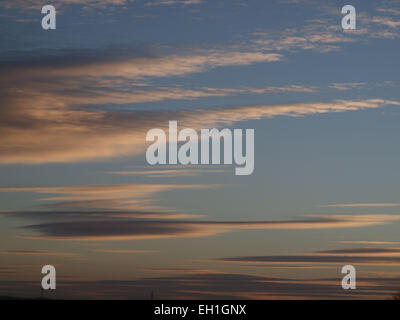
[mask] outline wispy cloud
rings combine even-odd
[[[136,57],[110,58],[107,54],[97,59],[90,54],[79,58],[63,57],[35,62],[10,63],[2,64],[0,68],[11,77],[0,76],[0,88],[1,96],[0,119],[1,145],[8,147],[0,151],[2,160],[6,158],[4,151],[13,159],[5,162],[19,162],[40,163],[46,158],[52,162],[62,162],[79,161],[84,159],[107,158],[117,152],[121,156],[131,154],[143,148],[143,140],[148,129],[160,123],[161,118],[169,118],[167,113],[158,113],[154,111],[129,113],[88,110],[87,106],[96,107],[107,104],[124,104],[172,99],[192,99],[208,96],[222,96],[234,94],[235,90],[205,88],[201,90],[191,90],[176,88],[149,90],[143,90],[141,82],[150,77],[161,77],[182,76],[195,72],[202,72],[215,67],[248,65],[254,63],[280,61],[281,55],[256,52],[227,52],[212,50],[202,53],[186,54],[155,57],[140,54]],[[74,151],[78,141],[86,142]],[[46,154],[46,148],[52,155]],[[41,89],[46,87],[46,93]],[[63,141],[62,147],[58,141]]]
[[[338,241],[338,243],[347,244],[352,244],[371,245],[384,246],[387,245],[400,245],[400,242],[386,241],[380,241],[362,240],[349,240],[347,241]]]
[[[334,204],[322,205],[319,207],[324,207],[343,208],[376,208],[383,207],[381,208],[388,207],[400,207],[400,203],[349,203],[345,204]]]
[[[258,31],[254,33],[255,38],[252,41],[254,46],[266,51],[287,51],[314,50],[323,53],[329,52],[335,50],[339,50],[343,44],[359,42],[359,36],[363,34],[362,32],[357,33],[343,32],[340,26],[324,19],[322,21],[318,20],[301,28],[289,28],[273,32],[271,30],[263,31]]]
[[[387,17],[374,17],[372,21],[375,23],[380,24],[391,27],[391,28],[395,28],[400,27],[400,20],[393,20]]]
[[[1,254],[18,255],[24,255],[43,256],[58,256],[67,257],[78,256],[78,254],[74,253],[57,252],[53,251],[46,251],[28,250],[6,250],[0,252]]]
[[[147,250],[143,250],[125,249],[94,249],[91,251],[95,252],[104,253],[109,253],[114,254],[112,253],[119,254],[140,254],[153,253],[157,251]]]
[[[145,134],[151,128],[166,128],[168,120],[178,120],[181,125],[197,129],[204,127],[228,125],[241,121],[270,118],[278,116],[302,116],[322,113],[351,111],[376,108],[391,104],[399,105],[399,102],[374,99],[355,101],[337,100],[319,103],[278,105],[260,105],[229,108],[213,108],[197,110],[154,111],[115,111],[110,107],[103,109],[107,105],[121,105],[128,106],[133,103],[165,100],[166,99],[196,99],[202,97],[242,94],[258,94],[296,92],[313,93],[318,89],[314,86],[294,85],[282,86],[227,88],[210,88],[204,87],[197,89],[171,88],[160,87],[155,89],[144,88],[148,80],[154,78],[183,76],[196,72],[202,72],[215,68],[227,66],[240,66],[258,63],[276,62],[282,59],[281,54],[254,51],[207,50],[159,56],[133,49],[133,53],[115,54],[115,52],[86,52],[78,54],[71,52],[66,56],[57,56],[50,59],[39,58],[12,62],[0,65],[1,70],[0,83],[1,102],[0,107],[0,163],[41,163],[103,160],[109,158],[143,154]]]
[[[108,172],[111,174],[127,176],[144,176],[152,178],[160,178],[183,177],[189,177],[198,176],[211,173],[214,174],[219,173],[223,173],[227,171],[226,169],[219,169],[215,168],[207,169],[200,167],[189,168],[187,169],[182,167],[175,169],[171,168],[169,169],[147,170],[120,171]]]
[[[377,8],[376,11],[384,13],[387,13],[395,15],[400,15],[400,9],[392,8]]]
[[[366,83],[364,82],[347,82],[345,83],[335,83],[330,86],[331,88],[343,91],[345,91],[353,89],[361,88],[366,86]]]
[[[273,221],[171,221],[167,220],[159,221],[131,220],[104,220],[48,223],[27,226],[23,228],[41,234],[36,236],[30,236],[31,238],[61,240],[96,240],[94,241],[145,239],[172,238],[203,237],[211,236],[223,233],[244,230],[267,230],[271,229],[284,230],[330,229],[343,228],[351,228],[368,227],[390,223],[400,220],[400,216],[392,215],[331,215],[327,216],[320,216],[301,220]]]
[[[75,63],[71,60],[69,65],[65,65],[66,61],[61,65],[56,65],[36,67],[28,67],[21,70],[23,74],[16,74],[24,77],[28,77],[40,76],[42,71],[46,71],[46,76],[55,77],[80,76],[88,77],[92,76],[111,77],[124,77],[134,79],[142,79],[146,77],[158,77],[181,76],[186,75],[191,73],[202,72],[208,69],[226,66],[232,66],[249,65],[254,63],[269,62],[276,62],[282,59],[282,54],[251,51],[213,50],[205,50],[201,52],[174,54],[157,57],[144,57],[128,58],[117,60],[92,61],[91,63]],[[60,57],[60,60],[64,59],[68,61],[68,57]]]
[[[400,10],[393,7],[387,9],[381,8],[376,11],[384,15],[372,15],[366,12],[359,12],[357,15],[357,21],[358,25],[356,30],[343,30],[337,20],[340,15],[340,8],[329,4],[322,4],[314,2],[309,2],[314,4],[320,11],[318,15],[313,19],[302,25],[297,28],[282,28],[279,30],[260,30],[254,33],[255,38],[252,41],[254,46],[266,51],[274,51],[283,52],[285,51],[294,52],[302,50],[311,50],[325,53],[342,49],[346,44],[357,43],[364,43],[378,38],[389,39],[398,39],[400,36],[400,31],[395,29],[400,26],[400,22],[396,17]]]
[[[167,212],[166,208],[155,205],[156,199],[155,195],[161,192],[173,190],[184,190],[214,188],[218,186],[214,185],[189,185],[181,184],[177,185],[169,184],[122,184],[120,185],[98,185],[76,186],[44,187],[8,187],[0,188],[0,192],[33,192],[39,194],[44,194],[48,195],[40,200],[52,203],[48,206],[52,208],[68,208],[72,211],[58,211],[52,210],[36,212],[37,215],[50,217],[73,217],[77,218],[82,217],[103,218],[107,217],[138,218],[184,218],[192,215]],[[19,215],[34,216],[35,212],[9,212],[1,213],[4,215]],[[164,209],[166,212],[153,212],[149,210]],[[80,211],[76,209],[85,209],[88,211]],[[54,193],[54,196],[47,196]]]
[[[221,261],[247,263],[272,264],[292,264],[296,265],[301,264],[310,264],[314,265],[323,264],[338,264],[342,265],[347,264],[385,265],[400,265],[400,248],[353,248],[351,249],[341,249],[321,251],[310,254],[279,256],[259,256],[222,258]]]
[[[36,163],[69,162],[96,160],[102,160],[108,158],[142,154],[145,147],[143,143],[147,131],[152,128],[158,128],[167,129],[168,120],[175,119],[182,126],[198,129],[213,126],[217,127],[230,125],[236,122],[269,118],[280,116],[291,116],[295,117],[333,112],[340,112],[379,108],[388,105],[399,105],[398,102],[379,99],[373,99],[361,101],[348,101],[340,100],[329,102],[303,104],[247,106],[234,108],[220,108],[197,110],[167,111],[139,111],[119,112],[80,110],[65,108],[66,100],[51,98],[49,101],[47,96],[37,97],[33,100],[40,108],[28,108],[28,99],[20,96],[7,101],[1,105],[9,107],[0,109],[2,117],[0,122],[1,142],[0,152],[1,156],[0,163]],[[62,146],[58,141],[63,141]]]
[[[179,4],[184,5],[198,5],[204,2],[202,1],[204,0],[157,0],[155,1],[150,1],[145,3],[146,6],[151,6],[170,5],[175,5]]]

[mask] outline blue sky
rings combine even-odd
[[[32,0],[6,1],[0,5],[0,38],[4,44],[0,49],[0,131],[0,215],[0,295],[35,296],[42,264],[55,264],[60,280],[54,298],[146,298],[153,289],[163,298],[182,298],[185,292],[192,298],[231,297],[232,287],[241,298],[386,298],[397,290],[400,261],[398,235],[399,148],[399,75],[400,1],[353,1],[357,14],[357,31],[344,31],[341,27],[343,1],[214,1],[199,0],[139,1],[117,0],[53,1],[57,11],[57,30],[41,29],[41,1]],[[250,176],[235,176],[233,166],[150,167],[145,162],[146,132],[154,127],[167,128],[169,120],[177,120],[179,128],[255,128],[255,172]],[[341,265],[355,264],[359,273],[359,290],[349,293],[340,288]],[[170,285],[182,278],[188,285]],[[118,280],[113,289],[105,280]],[[199,278],[205,283],[204,288],[195,286]]]

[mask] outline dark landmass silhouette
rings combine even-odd
[[[0,296],[0,300],[54,300],[50,298],[48,298],[41,297],[33,298],[19,297],[7,296]]]

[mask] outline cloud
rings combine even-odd
[[[1,254],[16,255],[24,255],[43,256],[56,256],[71,257],[76,256],[79,254],[71,253],[60,252],[48,251],[26,250],[6,250],[0,252]]]
[[[56,65],[50,60],[47,65],[33,66],[26,66],[21,69],[16,68],[17,73],[13,78],[17,76],[24,78],[40,77],[45,72],[45,77],[54,77],[83,76],[88,78],[93,77],[123,77],[133,79],[142,79],[148,77],[160,77],[183,76],[192,73],[202,72],[209,69],[226,66],[238,66],[264,62],[276,62],[282,59],[282,54],[248,51],[206,50],[202,52],[182,54],[172,54],[165,56],[140,57],[120,59],[114,59],[87,61],[84,63],[78,63],[79,61],[72,61],[67,57],[60,57],[56,60],[64,60],[64,64]]]
[[[94,200],[92,201],[69,202],[58,204],[60,203],[53,204],[49,207],[54,210],[44,210],[36,211],[32,210],[28,211],[7,211],[0,214],[0,216],[9,217],[16,217],[28,219],[39,219],[58,220],[73,219],[78,221],[88,219],[96,220],[113,219],[177,219],[200,218],[204,217],[203,215],[189,214],[174,212],[166,208],[166,211],[157,211],[121,210],[115,209],[122,204],[118,201],[108,201]],[[58,207],[71,207],[70,211],[59,210]],[[96,210],[95,208],[103,206],[105,208]]]
[[[271,50],[280,52],[284,51],[293,52],[304,50],[311,50],[323,53],[340,50],[347,44],[356,43],[366,43],[371,40],[375,41],[376,38],[391,39],[396,39],[400,38],[400,32],[396,29],[400,23],[394,16],[398,15],[399,10],[394,8],[377,10],[387,15],[383,16],[373,16],[364,11],[357,13],[357,30],[343,30],[337,17],[341,15],[340,8],[329,4],[322,5],[313,1],[314,6],[321,12],[314,19],[307,21],[307,23],[295,28],[287,28],[283,27],[278,30],[259,30],[253,33],[255,37],[250,41],[254,48],[258,48],[267,52]]]
[[[400,220],[400,216],[392,215],[331,215],[327,216],[319,216],[301,220],[273,221],[171,221],[167,220],[159,221],[115,219],[111,220],[84,220],[68,222],[45,223],[25,226],[23,229],[29,230],[39,233],[39,235],[28,236],[32,238],[60,240],[100,240],[102,241],[111,240],[149,239],[168,238],[207,237],[223,233],[244,230],[297,230],[320,229],[351,228],[368,227],[390,223]]]
[[[124,104],[172,99],[192,99],[208,96],[224,96],[234,94],[235,90],[206,88],[199,90],[190,90],[178,88],[159,88],[155,90],[143,89],[143,82],[148,78],[161,77],[182,76],[195,72],[202,72],[216,67],[248,65],[254,63],[280,61],[281,55],[256,52],[228,52],[212,50],[206,52],[158,57],[142,52],[134,52],[135,58],[121,52],[115,59],[111,51],[98,56],[91,51],[76,56],[71,51],[69,56],[43,57],[12,61],[0,64],[0,140],[2,147],[0,152],[2,163],[16,163],[70,162],[85,160],[104,159],[110,157],[137,154],[143,152],[143,143],[146,131],[169,117],[167,112],[159,114],[155,111],[131,112],[105,111],[97,107],[112,104]]]
[[[203,72],[217,67],[245,65],[278,61],[282,59],[281,54],[249,51],[205,50],[182,54],[173,54],[162,56],[152,54],[150,49],[133,48],[131,52],[113,50],[76,52],[70,49],[64,56],[55,54],[44,57],[35,53],[28,59],[16,57],[0,65],[0,164],[17,163],[32,164],[105,160],[110,158],[140,155],[145,151],[145,133],[152,128],[166,128],[170,119],[178,120],[180,125],[197,129],[213,126],[231,125],[235,122],[285,116],[301,116],[332,112],[339,112],[377,108],[399,102],[374,99],[359,101],[338,100],[327,102],[303,104],[242,106],[244,107],[165,111],[149,110],[130,110],[130,104],[168,99],[193,99],[210,96],[223,96],[239,94],[255,94],[297,92],[313,93],[317,87],[295,85],[276,87],[254,88],[204,88],[190,90],[181,88],[147,88],[149,79],[183,76],[196,72]],[[126,111],[114,111],[113,105],[129,106]]]
[[[365,257],[372,256],[372,257],[379,256],[399,256],[400,258],[400,248],[387,248],[365,247],[367,248],[333,249],[334,250],[319,251],[315,254],[323,255],[327,255],[350,256],[361,256]]]
[[[138,254],[149,253],[153,253],[157,251],[147,250],[141,250],[123,249],[94,249],[93,252],[106,253],[125,254]]]
[[[252,41],[253,46],[265,51],[285,51],[314,50],[323,53],[341,49],[342,44],[359,42],[360,33],[353,33],[345,32],[338,26],[325,19],[299,28],[289,28],[273,32],[271,30],[265,31],[259,31],[254,33],[255,37]]]
[[[400,27],[400,21],[396,21],[388,18],[389,17],[374,17],[372,21],[375,23],[380,24],[391,27],[391,28],[395,28]]]
[[[249,92],[255,94],[276,93],[292,92],[303,93],[313,93],[317,91],[318,87],[314,86],[289,85],[291,86],[277,87],[256,88],[246,88]]]
[[[275,221],[203,221],[177,220],[188,218],[197,218],[202,216],[175,212],[170,208],[163,208],[156,205],[157,198],[156,194],[170,190],[180,190],[214,188],[219,185],[202,185],[124,184],[118,185],[60,186],[56,187],[6,187],[0,188],[0,192],[33,192],[47,196],[39,200],[50,202],[47,210],[33,211],[16,211],[2,212],[1,215],[11,217],[19,217],[27,219],[45,219],[46,223],[30,225],[21,228],[38,233],[28,237],[35,238],[58,240],[118,240],[172,238],[205,237],[244,230],[296,230],[319,229],[352,228],[368,227],[400,221],[400,216],[396,215],[371,214],[365,215],[339,214],[306,216],[302,219]],[[159,211],[150,211],[156,207]]]
[[[345,204],[334,204],[322,205],[319,207],[324,207],[343,208],[374,208],[383,207],[381,208],[390,207],[400,207],[400,203],[349,203]]]
[[[349,82],[345,83],[335,83],[330,86],[330,88],[336,89],[341,91],[345,91],[353,89],[361,88],[366,86],[366,83],[362,82]]]
[[[179,4],[184,5],[198,5],[203,3],[203,0],[157,0],[159,1],[147,2],[144,4],[147,6],[151,6],[170,5],[175,5]]]
[[[331,264],[336,265],[355,264],[387,266],[400,266],[400,248],[353,248],[351,249],[341,249],[321,251],[310,254],[297,255],[267,256],[248,256],[224,258],[220,259],[220,261],[228,262],[255,263],[265,265],[275,264],[292,265],[310,264],[314,266],[322,264]]]
[[[160,178],[183,177],[188,177],[199,176],[205,174],[212,173],[212,174],[228,172],[226,169],[220,169],[212,168],[206,169],[201,166],[196,166],[198,167],[193,166],[188,169],[181,167],[174,169],[175,166],[170,167],[169,169],[147,170],[121,171],[109,172],[111,174],[127,176],[145,176],[151,178]]]
[[[399,9],[391,8],[377,8],[376,11],[384,13],[387,13],[395,15],[400,15],[400,11]]]
[[[358,244],[375,245],[400,245],[400,242],[386,241],[372,241],[360,240],[354,241],[356,240],[352,240],[350,241],[338,241],[339,243],[346,244]]]
[[[66,101],[56,99],[51,103],[44,97],[33,101],[42,105],[49,105],[49,108],[28,108],[28,102],[24,101],[1,104],[10,107],[1,109],[0,132],[0,163],[36,163],[69,162],[103,160],[108,158],[139,155],[143,153],[145,149],[144,143],[146,132],[153,128],[167,129],[168,121],[172,119],[178,121],[179,126],[197,129],[213,127],[228,126],[236,122],[269,118],[280,116],[298,116],[379,108],[391,104],[398,105],[398,102],[375,99],[360,101],[348,101],[340,100],[328,102],[304,104],[247,106],[234,108],[220,108],[197,110],[165,111],[140,111],[114,112],[65,109],[63,105]]]
[[[220,272],[216,270],[212,269],[207,269],[193,268],[187,267],[189,268],[185,268],[179,267],[181,268],[151,268],[152,271],[159,273],[167,273],[172,275],[181,274],[179,275],[194,274],[196,275],[201,274],[212,274],[223,273],[225,272]]]
[[[96,185],[45,187],[6,187],[0,188],[0,192],[33,192],[39,194],[46,194],[47,196],[39,200],[44,201],[51,202],[48,206],[54,209],[65,208],[69,208],[71,211],[62,211],[56,210],[44,211],[8,212],[0,213],[2,215],[7,215],[31,217],[36,216],[51,218],[73,218],[90,217],[94,219],[114,217],[117,218],[178,218],[195,217],[195,215],[189,215],[180,213],[168,212],[165,208],[155,205],[155,195],[162,192],[174,190],[182,190],[214,188],[219,186],[215,185],[197,185],[193,184],[189,185],[182,184],[178,185],[168,184],[123,184],[119,185]],[[149,211],[156,209],[165,211],[154,212]],[[53,196],[48,196],[51,194],[56,194]]]

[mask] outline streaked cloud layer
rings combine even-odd
[[[220,261],[233,262],[267,264],[292,264],[296,265],[307,264],[318,265],[323,264],[344,265],[348,264],[361,265],[365,264],[367,265],[396,266],[400,265],[400,252],[398,248],[354,248],[352,249],[340,249],[321,251],[310,254],[283,256],[261,256],[239,257],[224,258]]]
[[[176,190],[190,190],[215,188],[219,186],[207,185],[187,185],[181,184],[177,185],[167,184],[123,184],[121,185],[98,185],[76,186],[44,187],[12,187],[0,188],[0,192],[33,192],[39,194],[57,194],[54,196],[49,196],[39,199],[50,203],[44,207],[56,209],[68,209],[72,211],[40,211],[36,212],[37,215],[52,217],[62,216],[67,217],[76,217],[89,215],[94,218],[111,216],[118,217],[145,217],[158,218],[187,217],[183,214],[171,214],[165,211],[157,213],[149,211],[157,209],[160,210],[165,209],[155,204],[154,199],[155,195],[162,192]],[[5,212],[2,214],[15,214],[31,216],[36,214],[28,211],[19,213]],[[99,210],[94,212],[76,211],[78,209],[85,210]]]
[[[32,238],[63,240],[117,240],[171,238],[204,237],[229,232],[244,230],[293,230],[351,228],[368,227],[390,223],[400,220],[400,216],[394,215],[330,215],[328,216],[321,216],[299,220],[275,221],[169,221],[120,220],[116,219],[108,220],[81,220],[74,222],[67,222],[47,223],[25,226],[24,229],[32,230],[41,234]]]

